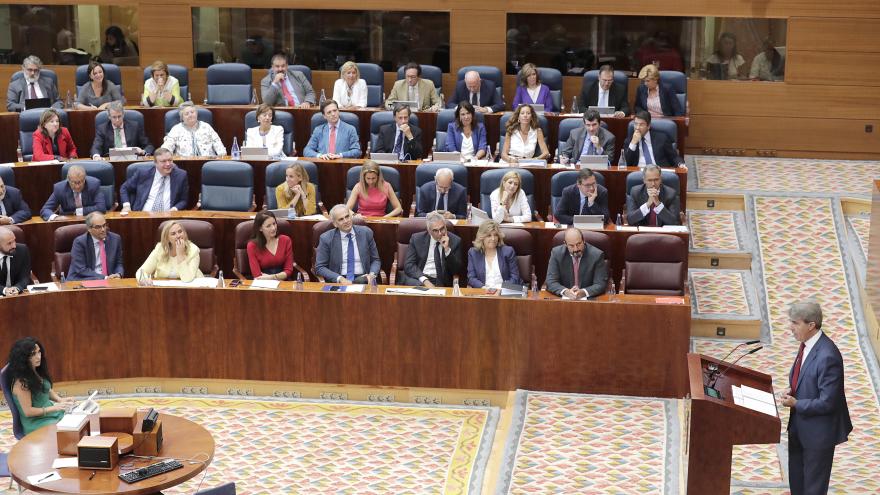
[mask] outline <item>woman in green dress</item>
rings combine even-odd
[[[71,401],[60,398],[52,388],[52,383],[49,375],[43,347],[34,337],[28,337],[18,340],[12,347],[9,357],[8,378],[13,394],[13,400],[18,410],[25,435],[47,425],[57,423],[64,415],[67,406],[58,403]]]

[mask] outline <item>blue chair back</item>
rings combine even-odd
[[[13,169],[10,167],[0,167],[0,177],[5,185],[15,187],[15,179]]]
[[[304,75],[311,84],[312,80],[312,73],[311,69],[307,66],[303,65],[290,65],[287,67],[291,70],[298,71],[304,74]]]
[[[680,193],[680,184],[678,176],[674,171],[668,170],[661,170],[661,178],[662,184],[672,188],[678,193]],[[638,171],[627,174],[626,179],[626,194],[629,194],[632,188],[643,183],[643,171]]]
[[[503,98],[503,79],[501,70],[497,67],[491,66],[478,65],[474,66],[466,66],[459,69],[456,81],[460,81],[464,79],[465,74],[469,71],[473,70],[479,73],[481,79],[486,79],[492,81],[495,85],[499,98]]]
[[[286,168],[293,163],[297,163],[303,166],[309,177],[309,182],[314,185],[316,193],[316,202],[321,201],[318,173],[318,168],[314,163],[302,160],[296,160],[295,162],[287,161],[277,162],[270,164],[266,169],[265,176],[266,192],[266,203],[267,209],[278,209],[277,199],[275,195],[275,188],[286,180]]]
[[[232,211],[250,211],[254,190],[253,168],[250,164],[238,161],[208,161],[202,166],[201,189],[201,206],[203,210]]]
[[[207,99],[209,104],[230,105],[243,105],[250,104],[253,95],[252,80],[252,70],[250,66],[242,63],[222,63],[209,66],[206,73],[207,85]]]
[[[421,77],[432,81],[438,93],[442,93],[442,71],[439,67],[432,65],[420,64],[421,70]],[[397,80],[401,80],[405,78],[405,65],[401,65],[397,71]]]
[[[677,71],[666,71],[660,70],[660,81],[670,85],[672,87],[676,94],[683,112],[687,113],[687,108],[686,104],[687,100],[687,77],[684,73]]]
[[[177,79],[179,84],[181,97],[184,101],[189,100],[189,93],[188,88],[189,84],[188,69],[184,66],[176,64],[168,64],[169,75]],[[152,77],[151,67],[147,66],[144,70],[144,81]]]
[[[203,490],[196,492],[196,495],[236,495],[236,487],[234,482],[230,482],[216,487]]]
[[[375,150],[377,145],[379,132],[382,126],[390,123],[394,123],[393,111],[379,111],[372,114],[370,119],[371,149]],[[419,123],[418,117],[415,113],[411,113],[409,119],[409,124],[418,127]]]
[[[380,166],[383,178],[391,185],[394,192],[399,195],[400,187],[400,177],[399,173],[395,168],[388,166]],[[363,166],[356,166],[348,169],[346,176],[346,191],[345,200],[347,201],[351,194],[353,188],[359,181],[360,172]],[[386,204],[386,213],[392,211],[393,207],[390,201]],[[354,206],[354,211],[357,212],[358,208],[357,202]]]
[[[357,63],[361,78],[366,82],[368,93],[367,106],[372,107],[378,107],[382,105],[382,94],[384,90],[384,72],[379,65],[371,63]]]
[[[545,67],[537,67],[539,78],[543,84],[547,85],[550,90],[552,100],[556,111],[557,111],[561,108],[563,83],[562,73],[558,69]]]
[[[504,175],[508,172],[512,170],[516,171],[520,176],[521,180],[521,188],[526,194],[531,209],[535,212],[534,193],[534,176],[530,171],[523,169],[497,168],[487,170],[482,173],[480,177],[480,208],[491,215],[491,203],[490,196],[492,192],[498,188]]]
[[[166,135],[168,134],[173,126],[182,121],[178,109],[171,109],[166,112],[164,118],[164,130]],[[197,108],[197,118],[200,122],[204,122],[213,126],[213,117],[212,113],[208,108]]]
[[[16,439],[19,440],[25,436],[19,412],[13,400],[13,396],[10,384],[8,382],[9,377],[8,362],[0,371],[0,386],[2,386],[3,394],[12,416],[13,426],[13,432]]]
[[[57,74],[53,70],[43,67],[40,71],[41,76],[46,75],[51,78],[56,88],[58,88],[58,81]],[[23,77],[23,74],[20,70],[13,74],[10,82],[13,82]]]
[[[353,126],[358,134],[360,131],[360,122],[358,117],[356,114],[349,112],[339,112],[340,118],[342,121]],[[313,132],[316,127],[326,122],[326,120],[321,113],[316,113],[312,115],[310,123],[310,131]]]
[[[577,182],[579,171],[563,171],[553,175],[551,178],[551,212],[555,212],[558,203],[561,199],[562,192],[567,187]],[[605,180],[603,175],[597,171],[592,171],[598,184],[605,185]]]
[[[505,137],[505,130],[507,123],[512,116],[514,112],[505,112],[500,118],[498,146],[498,154],[503,149]],[[545,142],[549,136],[549,127],[547,118],[543,115],[538,115],[537,117],[544,136]],[[540,148],[536,144],[536,153],[539,153]]]
[[[119,66],[115,64],[102,62],[101,64],[105,73],[105,78],[120,87],[121,92],[122,90],[122,81],[121,72]],[[88,71],[88,65],[80,65],[76,67],[75,76],[75,83],[78,89],[82,88],[86,84],[90,82]]]
[[[136,122],[140,124],[140,129],[145,130],[145,123],[143,114],[136,110],[125,109],[124,112],[124,121],[131,122]],[[100,111],[95,116],[95,128],[108,124],[109,118],[107,111]]]
[[[155,163],[152,161],[142,161],[140,162],[136,162],[129,164],[126,168],[125,180],[127,181],[133,177],[138,171],[143,170],[149,170],[155,168]]]
[[[96,161],[84,160],[82,161],[68,162],[63,165],[61,169],[61,180],[67,179],[67,174],[70,167],[76,165],[84,168],[87,176],[93,177],[99,179],[101,186],[101,190],[104,195],[107,208],[109,210],[113,207],[115,199],[115,175],[112,163],[104,161]]]
[[[415,199],[417,206],[420,199],[420,187],[426,183],[433,181],[437,170],[444,168],[448,168],[452,170],[453,174],[453,181],[464,187],[466,191],[468,187],[468,172],[466,167],[458,163],[440,162],[421,163],[416,167],[415,176]]]
[[[41,116],[47,110],[43,108],[23,110],[19,115],[19,138],[22,150],[23,157],[25,161],[30,161],[33,156],[33,132],[37,130]],[[62,126],[68,127],[68,117],[65,111],[58,109],[54,109],[59,115]]]
[[[281,126],[284,130],[283,143],[283,152],[288,156],[292,155],[292,151],[294,139],[294,118],[289,112],[280,110],[275,110],[272,124]],[[256,127],[258,124],[256,120],[256,111],[250,111],[245,116],[245,129]]]

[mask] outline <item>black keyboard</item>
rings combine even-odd
[[[179,461],[173,459],[169,459],[140,468],[123,474],[119,474],[119,478],[128,483],[133,483],[184,467]]]

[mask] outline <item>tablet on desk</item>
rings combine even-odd
[[[599,112],[600,116],[604,117],[609,116],[613,116],[616,112],[615,107],[603,106],[589,106],[587,110],[595,110]]]
[[[435,151],[433,154],[433,162],[449,162],[460,163],[461,159],[461,153],[456,151],[457,152],[439,152]]]
[[[608,159],[607,155],[581,155],[579,158],[579,162],[581,166],[591,169],[608,169],[609,167]]]
[[[573,226],[578,229],[601,230],[604,228],[604,215],[575,215],[573,218]]]
[[[132,147],[124,147],[119,148],[111,148],[109,151],[109,156],[110,160],[131,160],[129,161],[137,160],[137,155]]]
[[[382,164],[394,164],[399,162],[398,155],[395,153],[380,153],[374,152],[370,154],[370,159],[377,163]]]
[[[264,160],[268,160],[269,158],[268,149],[264,147],[242,147],[240,151],[241,151],[241,156],[243,159]]]
[[[50,98],[30,98],[25,100],[25,109],[27,110],[37,108],[48,108],[51,106],[51,102]]]
[[[534,112],[539,115],[543,115],[545,111],[544,105],[542,104],[531,104],[531,106]]]

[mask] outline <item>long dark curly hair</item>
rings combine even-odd
[[[38,392],[42,391],[43,385],[43,380],[52,381],[48,371],[45,347],[35,337],[25,337],[15,342],[11,348],[8,360],[8,368],[7,375],[8,381],[7,385],[12,388],[16,380],[20,380],[24,388],[32,392],[37,391]],[[40,364],[35,370],[31,367],[30,362],[31,355],[36,351],[38,345],[42,355]]]

